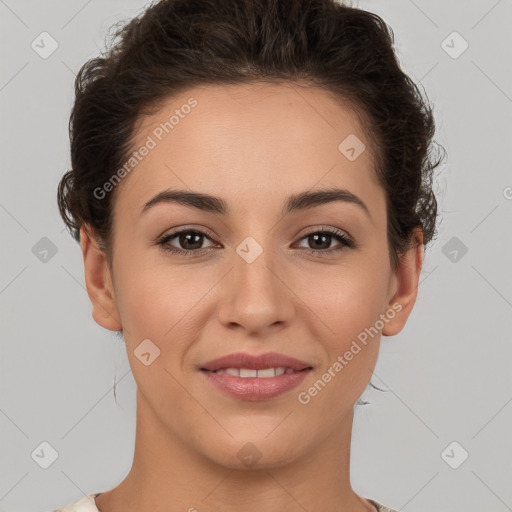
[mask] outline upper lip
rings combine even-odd
[[[271,352],[258,355],[253,355],[246,353],[241,352],[226,355],[210,361],[201,366],[202,370],[214,371],[222,369],[233,368],[239,368],[259,370],[264,369],[281,367],[290,368],[296,371],[300,371],[311,367],[311,365],[305,362],[292,357],[281,354],[275,352]]]

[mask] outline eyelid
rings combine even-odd
[[[169,231],[165,231],[160,235],[155,238],[154,243],[157,243],[164,238],[181,233],[183,231],[196,231],[206,235],[211,239],[216,239],[217,235],[211,231],[211,230],[204,226],[199,225],[190,225],[186,224],[184,225],[176,226]]]
[[[339,235],[343,235],[347,238],[353,241],[353,237],[346,230],[342,229],[333,226],[323,225],[318,226],[314,226],[309,230],[301,235],[300,236],[301,239],[306,236],[316,233],[323,232],[335,233]]]

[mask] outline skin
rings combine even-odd
[[[391,267],[387,238],[386,198],[374,175],[371,145],[353,112],[322,89],[286,83],[196,87],[165,101],[157,113],[141,118],[133,148],[139,148],[155,128],[192,96],[199,104],[117,185],[113,214],[113,267],[98,247],[91,226],[84,225],[81,232],[86,284],[96,322],[108,330],[123,329],[130,366],[137,385],[137,421],[134,460],[130,472],[119,485],[95,498],[100,512],[183,511],[312,512],[330,510],[370,511],[376,508],[352,490],[349,472],[353,406],[367,386],[377,359],[381,335],[393,336],[402,330],[415,303],[423,256],[421,232],[414,233],[420,243],[401,256],[397,269]],[[275,351],[309,362],[314,369],[301,385],[272,400],[250,402],[229,397],[205,381],[197,366],[207,361],[239,350],[254,354]],[[298,402],[298,394],[312,386],[363,331],[397,303],[402,307],[351,361],[306,405]],[[187,189],[220,197],[228,203],[231,213],[224,216],[173,203],[159,204],[140,215],[143,205],[158,193],[169,188]],[[370,215],[353,203],[336,201],[284,216],[280,213],[288,195],[323,187],[346,188],[366,204]],[[194,246],[175,238],[168,244],[180,249],[208,248],[201,256],[181,256],[167,252],[154,241],[174,228],[184,226],[209,233]],[[318,255],[307,254],[304,250],[319,247],[307,236],[327,227],[338,228],[356,242],[356,248],[343,247],[334,237],[327,238]],[[368,148],[354,161],[349,161],[337,147],[350,134],[355,134]],[[160,355],[147,367],[133,353],[142,340],[149,338],[160,350]],[[250,265],[235,250],[250,235],[264,250]],[[262,457],[250,468],[236,455],[248,441],[258,449]],[[325,253],[341,245],[341,251]]]

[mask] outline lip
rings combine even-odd
[[[312,370],[312,366],[305,362],[279,353],[272,352],[255,356],[245,353],[236,353],[221,357],[208,362],[200,368],[201,372],[210,384],[232,397],[248,401],[259,401],[274,398],[298,386]],[[294,372],[272,377],[240,377],[222,373],[215,373],[215,370],[222,370],[228,368],[243,368],[257,370],[277,367],[292,368]]]
[[[261,369],[276,367],[282,367],[291,368],[296,371],[300,371],[312,367],[310,364],[292,357],[274,352],[270,352],[258,355],[253,355],[246,353],[240,352],[227,355],[210,361],[201,366],[201,369],[212,371],[229,368],[243,368],[260,370]]]

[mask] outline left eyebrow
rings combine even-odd
[[[288,198],[282,211],[283,215],[298,211],[305,210],[336,201],[340,201],[354,204],[360,208],[372,219],[371,215],[367,206],[361,199],[346,189],[332,188],[326,189],[319,189],[312,191],[307,191],[293,195]],[[142,208],[141,215],[151,208],[160,203],[176,203],[195,208],[207,212],[223,215],[229,215],[229,208],[227,203],[221,198],[202,193],[183,190],[169,189],[159,193],[146,203]]]
[[[290,196],[283,210],[283,215],[296,211],[304,210],[336,201],[340,201],[354,204],[363,210],[373,222],[368,208],[362,200],[351,192],[345,189],[333,188],[328,188],[326,189],[319,189],[312,191],[308,191]]]

